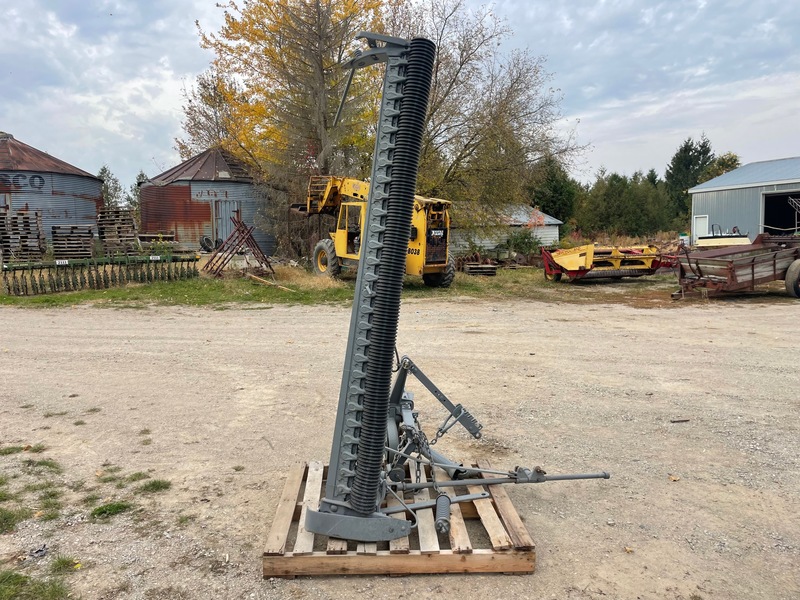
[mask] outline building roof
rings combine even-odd
[[[792,183],[800,183],[800,157],[787,158],[749,163],[729,172],[691,188],[688,193],[693,193],[753,187],[758,187],[764,185]]]
[[[509,225],[516,226],[535,226],[562,225],[563,222],[534,208],[527,206],[521,206],[508,210],[505,214],[505,219]]]
[[[83,176],[98,179],[97,177],[33,147],[15,139],[12,134],[0,131],[0,171],[31,171],[75,175]]]
[[[164,172],[148,180],[157,184],[163,185],[178,181],[227,181],[251,183],[253,179],[249,175],[244,165],[229,152],[219,147],[211,148]]]

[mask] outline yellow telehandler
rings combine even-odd
[[[343,268],[357,268],[370,183],[351,178],[330,176],[312,176],[309,183],[306,205],[294,205],[295,209],[307,214],[329,214],[336,218],[336,229],[330,233],[330,238],[320,240],[313,250],[313,267],[316,274],[336,277]],[[407,250],[406,273],[410,275],[421,276],[425,284],[432,287],[450,287],[455,275],[455,260],[449,252],[450,212],[451,201],[415,196],[411,233]]]

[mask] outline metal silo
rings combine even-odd
[[[45,236],[49,242],[52,238],[53,226],[76,225],[91,225],[96,230],[97,211],[103,207],[102,180],[91,174],[21,142],[8,133],[0,132],[0,208],[6,208],[10,211],[36,211],[40,213]]]
[[[256,225],[253,235],[262,251],[270,256],[275,250],[275,237],[259,227],[264,221],[257,216],[263,209],[263,201],[258,198],[251,178],[242,164],[228,152],[219,148],[212,148],[149,180],[141,185],[140,192],[141,206],[141,231],[147,234],[166,233],[175,235],[175,241],[194,249],[201,249],[201,238],[206,237],[213,243],[226,238],[232,230],[231,217],[237,209],[246,225]]]

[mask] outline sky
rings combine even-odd
[[[673,0],[665,2],[625,0],[496,0],[493,10],[513,31],[500,50],[522,49],[547,58],[546,67],[562,96],[562,129],[587,147],[572,172],[581,181],[591,181],[599,168],[624,174],[654,168],[661,176],[679,145],[688,137],[698,139],[704,132],[716,153],[736,152],[744,163],[800,155],[800,12],[793,1]],[[27,0],[0,0],[4,23],[0,54],[0,130],[90,173],[97,173],[105,163],[127,189],[141,169],[151,177],[180,163],[174,140],[181,135],[183,92],[209,64],[213,55],[200,47],[195,20],[208,31],[219,30],[223,16],[215,0]],[[470,7],[487,3],[476,0],[465,0]]]

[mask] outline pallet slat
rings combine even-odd
[[[319,462],[310,462],[308,469],[308,474],[302,509],[298,526],[297,538],[294,547],[293,554],[298,555],[309,554],[313,551],[314,535],[313,533],[305,529],[305,518],[307,509],[316,509],[319,500],[323,477],[323,465]]]
[[[425,509],[417,511],[417,525],[420,551],[426,553],[438,553],[440,549],[439,545],[438,536],[435,527],[434,509]],[[424,489],[414,494],[414,502],[420,502],[432,499],[428,489]],[[420,471],[420,482],[427,482],[426,469],[422,468]]]
[[[535,544],[533,540],[522,521],[517,511],[515,510],[504,486],[500,485],[488,486],[488,489],[497,509],[498,513],[510,536],[515,549],[520,550],[535,550]],[[478,468],[491,469],[491,465],[486,461],[478,461]],[[483,477],[488,478],[498,477],[500,475],[484,474]]]
[[[473,550],[466,527],[460,504],[451,504],[450,511],[450,530],[449,534],[451,547],[454,553],[460,554],[465,553],[471,553]],[[446,473],[442,469],[437,469],[438,476],[444,479],[448,478]],[[451,497],[456,495],[452,488],[447,488],[447,494]]]
[[[278,505],[264,552],[264,556],[275,555],[284,555],[286,544],[299,491],[302,484],[306,469],[305,463],[301,463],[293,468],[287,477],[283,492]]]

